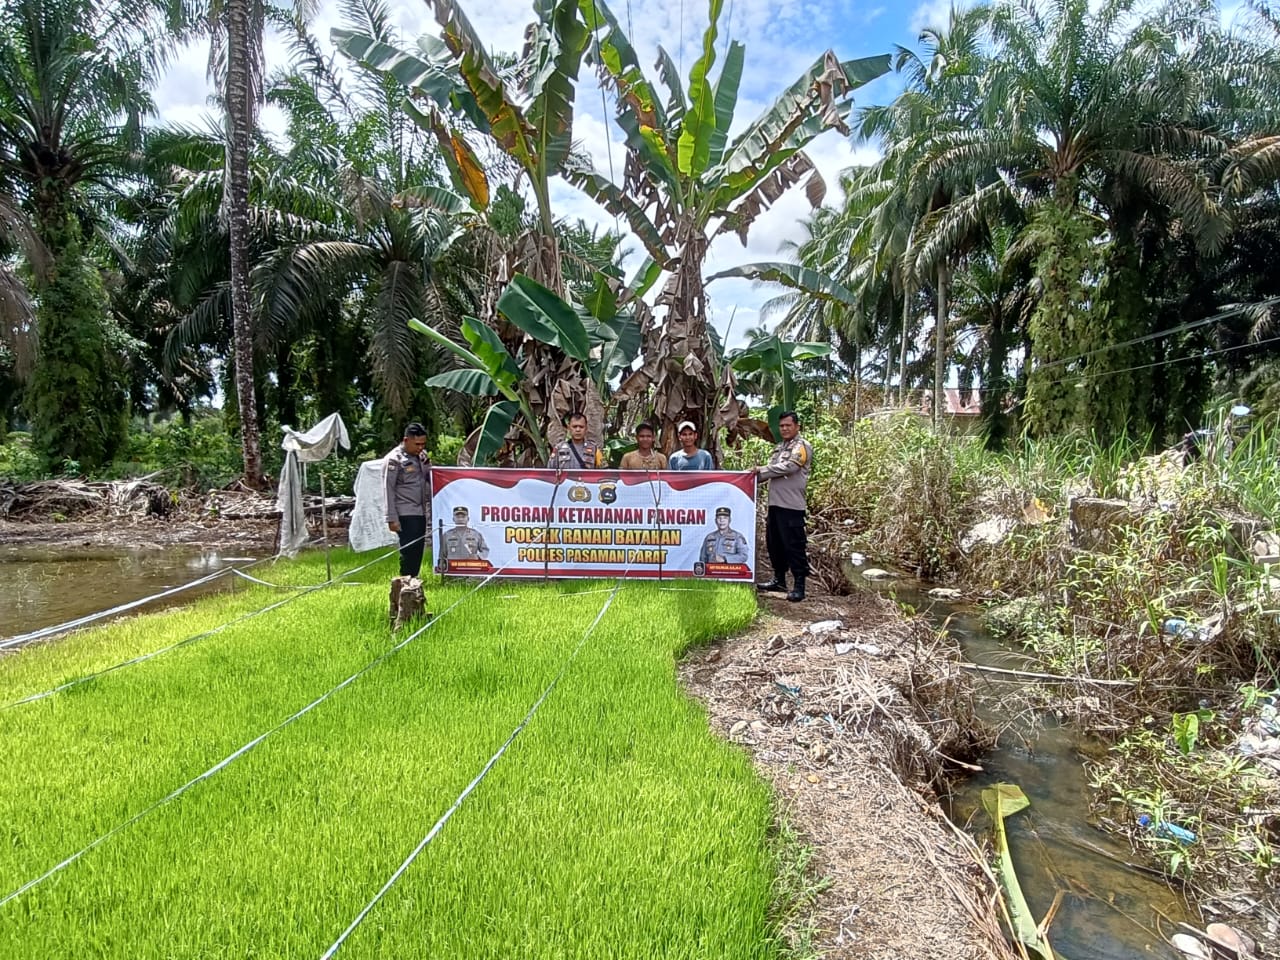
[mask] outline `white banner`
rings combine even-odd
[[[755,564],[755,473],[596,470],[576,471],[433,467],[431,472],[433,529],[432,538],[436,572],[451,575],[487,575],[496,569],[506,576],[667,578],[680,577],[753,581]]]

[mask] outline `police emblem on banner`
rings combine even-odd
[[[571,502],[582,503],[591,501],[591,493],[587,487],[580,485],[576,485],[571,487],[568,494],[568,498]]]
[[[601,483],[598,488],[598,496],[601,503],[608,504],[614,503],[617,499],[617,486],[615,482],[610,482],[606,481]]]

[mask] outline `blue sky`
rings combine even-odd
[[[746,60],[735,123],[741,128],[758,114],[829,46],[842,60],[891,52],[897,44],[915,49],[921,27],[945,25],[952,0],[926,0],[908,3],[795,0],[725,0],[716,52],[722,57],[730,38],[746,44]],[[610,0],[613,13],[625,24],[630,19],[632,40],[644,65],[652,65],[660,42],[686,75],[698,55],[707,15],[705,3],[644,0]],[[799,224],[809,209],[800,190],[792,190],[755,222],[745,250],[735,236],[717,238],[708,254],[708,273],[746,262],[779,259],[780,244],[803,236]],[[207,49],[196,45],[179,55],[156,94],[161,120],[197,126],[210,111],[205,70]],[[577,102],[575,137],[602,171],[608,171],[610,155],[619,176],[624,155],[621,133],[604,115],[593,75],[584,69]],[[462,6],[491,50],[519,51],[532,12],[529,0],[462,0]],[[723,280],[707,290],[712,318],[723,334],[733,314],[729,345],[740,344],[742,331],[759,322],[759,307],[779,289],[742,280]],[[852,164],[868,162],[878,156],[874,145],[852,143],[832,130],[816,140],[808,151],[828,183],[828,201],[835,200],[838,172]],[[560,182],[552,189],[556,214],[613,228],[615,222],[595,202]],[[429,5],[423,0],[389,0],[394,20],[406,42],[437,27]],[[893,97],[901,85],[891,73],[857,92],[856,103],[884,103]],[[341,21],[337,0],[324,0],[311,26],[328,52],[330,29]],[[267,44],[268,70],[288,65],[286,47],[277,37]],[[267,131],[282,129],[281,118],[269,110],[262,119]],[[1240,3],[1225,0],[1223,16],[1229,18]],[[642,258],[637,253],[628,262],[634,268]]]

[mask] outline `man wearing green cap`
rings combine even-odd
[[[721,506],[715,510],[716,529],[705,537],[700,553],[700,558],[703,563],[717,563],[744,564],[748,563],[746,539],[742,534],[730,528],[731,511],[729,507]]]

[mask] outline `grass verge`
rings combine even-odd
[[[0,909],[0,957],[319,957],[477,772],[559,670],[607,598],[596,586],[568,582],[549,586],[493,584],[466,598],[446,619],[326,702],[219,772]],[[651,583],[628,583],[532,723],[476,792],[341,950],[341,957],[773,957],[778,937],[769,917],[774,866],[767,842],[771,822],[770,795],[743,755],[714,739],[700,710],[677,689],[673,661],[690,645],[743,627],[755,613],[754,596],[741,586],[706,584],[674,593]],[[119,671],[46,700],[0,712],[0,886],[14,889],[204,770],[386,651],[385,586],[391,563],[361,575],[367,585],[327,590],[141,665]],[[0,701],[7,702],[130,655],[161,646],[269,601],[275,592],[259,588],[35,648],[0,664]],[[274,569],[272,579],[316,582],[324,560],[309,557]],[[467,582],[430,588],[431,608],[440,610],[472,589]]]

